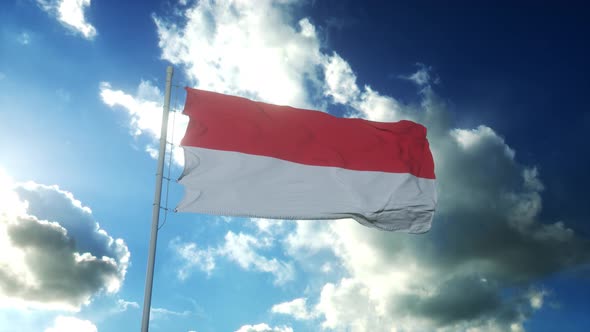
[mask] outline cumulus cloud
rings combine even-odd
[[[224,255],[244,268],[273,273],[292,263],[273,263],[273,258],[261,256],[259,252],[267,247],[263,240],[277,234],[284,238],[279,242],[290,257],[303,266],[318,256],[329,257],[336,263],[323,269],[315,269],[321,278],[310,269],[310,278],[324,279],[327,270],[334,279],[306,292],[307,297],[290,304],[279,303],[271,311],[317,322],[327,329],[362,331],[480,330],[485,331],[521,331],[534,311],[543,307],[548,292],[535,290],[539,281],[548,275],[590,263],[590,242],[567,227],[567,221],[541,219],[543,185],[537,167],[520,164],[516,152],[497,131],[485,125],[472,128],[454,128],[445,104],[432,87],[439,81],[428,65],[418,65],[418,70],[402,77],[416,84],[419,102],[407,104],[368,85],[359,86],[354,68],[336,52],[324,52],[316,28],[308,18],[294,18],[293,2],[264,0],[256,3],[226,0],[221,1],[201,1],[178,11],[182,15],[168,18],[155,17],[163,58],[182,68],[197,87],[249,97],[269,102],[302,107],[332,104],[344,110],[347,116],[380,121],[412,120],[426,125],[435,161],[439,195],[439,204],[432,231],[420,236],[375,231],[346,220],[332,222],[294,221],[292,233],[283,233],[283,227],[271,228],[260,220],[257,235],[228,232],[223,243],[214,249],[217,256]],[[313,308],[319,315],[303,315],[303,308]]]
[[[274,275],[276,284],[281,284],[294,279],[294,267],[289,263],[283,262],[275,258],[270,259],[256,252],[257,248],[268,248],[273,244],[266,238],[260,238],[241,233],[237,234],[230,231],[225,235],[225,244],[218,252],[236,263],[241,267],[247,270],[251,270],[270,273]]]
[[[74,32],[80,34],[85,38],[91,40],[98,34],[94,26],[87,22],[84,12],[86,8],[91,6],[91,0],[37,0],[38,5],[45,11],[56,18],[62,25]]]
[[[473,129],[451,128],[445,120],[445,105],[440,103],[428,83],[421,82],[421,103],[419,107],[406,105],[389,109],[401,117],[421,122],[431,129],[429,135],[436,163],[440,197],[437,217],[430,233],[416,237],[378,232],[341,221],[330,224],[299,222],[295,231],[284,240],[288,252],[302,260],[322,250],[332,251],[340,261],[347,276],[335,283],[326,283],[322,289],[315,308],[324,315],[323,326],[337,330],[349,328],[353,331],[388,331],[393,328],[409,331],[432,330],[451,331],[473,329],[488,331],[524,330],[523,323],[536,310],[542,307],[546,292],[529,290],[540,278],[590,262],[590,244],[588,239],[579,237],[563,223],[540,220],[542,183],[537,169],[519,164],[514,150],[492,129],[483,125]],[[382,120],[387,119],[378,103],[373,107],[362,108],[363,94],[370,90],[366,88],[359,98],[347,102],[352,109],[366,117],[372,116]],[[379,98],[395,99],[370,92]],[[517,289],[508,296],[504,290]]]
[[[285,104],[297,107],[307,107],[313,104],[314,97],[305,86],[309,84],[318,84],[319,73],[316,68],[321,62],[320,42],[314,25],[306,18],[294,20],[285,9],[292,5],[292,1],[279,0],[243,1],[199,1],[183,12],[183,22],[179,24],[170,19],[154,17],[159,37],[159,44],[162,50],[162,58],[185,69],[187,75],[197,87],[218,92],[241,95],[272,103]]]
[[[83,320],[75,317],[63,316],[57,316],[52,327],[45,329],[45,332],[97,332],[98,330],[96,326],[92,322],[88,320]]]
[[[237,330],[234,332],[293,332],[293,329],[291,327],[285,326],[270,327],[268,324],[264,323],[259,323],[261,324],[253,325],[245,325],[241,327]]]
[[[276,313],[282,314],[289,315],[299,320],[307,320],[316,317],[315,313],[309,311],[306,298],[298,298],[291,301],[287,302],[280,303],[275,305],[271,308],[271,312]]]
[[[275,234],[279,234],[283,232],[284,228],[288,221],[284,220],[278,220],[262,218],[250,218],[250,222],[255,226],[259,233],[265,234],[267,236],[271,236]]]
[[[325,58],[323,64],[325,82],[324,91],[324,95],[332,98],[335,103],[342,104],[347,104],[358,97],[361,92],[356,83],[356,76],[348,63],[336,53]]]
[[[102,100],[109,107],[124,111],[129,119],[130,132],[133,137],[137,138],[142,135],[147,136],[150,141],[145,147],[145,151],[148,152],[155,160],[158,151],[162,120],[162,113],[164,97],[159,88],[148,81],[142,80],[139,85],[134,95],[129,94],[121,90],[114,90],[109,82],[100,82],[99,93]],[[188,124],[188,118],[177,112],[172,112],[169,117],[168,130],[168,138],[174,145],[179,145]],[[173,159],[178,164],[182,164],[184,159],[181,149],[175,149],[173,153]]]
[[[324,286],[321,292],[320,301],[316,307],[319,313],[323,314],[325,318],[322,324],[323,328],[340,330],[349,328],[353,331],[385,331],[390,330],[394,327],[390,322],[384,321],[384,315],[383,311],[376,311],[377,303],[369,295],[370,289],[356,280],[345,278],[337,285],[329,283]]]
[[[123,240],[113,238],[94,220],[91,210],[75,198],[72,193],[63,190],[56,186],[47,186],[31,182],[23,183],[15,183],[5,174],[0,174],[0,189],[2,200],[0,206],[0,303],[5,305],[67,310],[79,310],[82,305],[89,303],[92,296],[99,292],[116,293],[120,288],[125,277],[130,257],[129,251]]]
[[[517,162],[516,154],[494,130],[483,125],[471,130],[446,127],[438,113],[446,112],[430,89],[425,91],[420,108],[405,106],[394,109],[402,117],[416,120],[434,129],[429,134],[436,162],[440,196],[437,218],[431,232],[419,237],[375,232],[350,223],[338,222],[327,225],[310,222],[298,222],[296,231],[287,237],[285,243],[290,253],[303,259],[320,250],[330,250],[339,258],[348,276],[337,282],[324,285],[316,307],[324,316],[323,327],[337,329],[351,328],[355,331],[387,331],[392,328],[413,331],[438,329],[451,331],[475,328],[492,331],[523,330],[523,322],[543,305],[544,292],[531,293],[527,288],[545,276],[590,262],[590,242],[578,236],[563,223],[538,220],[542,205],[540,193],[544,188],[536,168],[523,166]],[[360,113],[374,112],[375,108],[359,109],[352,99],[349,104]],[[514,287],[516,291],[509,295],[502,291]],[[380,118],[381,109],[372,114]]]
[[[196,243],[192,242],[182,242],[177,238],[170,243],[170,247],[174,250],[178,259],[182,262],[177,274],[180,280],[186,280],[194,268],[196,268],[210,275],[215,267],[215,262],[216,258],[223,257],[236,264],[245,270],[269,273],[273,275],[276,284],[283,284],[294,279],[294,268],[292,264],[288,262],[284,262],[275,258],[268,258],[258,251],[268,249],[274,246],[272,237],[257,237],[242,233],[235,233],[230,231],[226,233],[224,243],[215,248],[199,249]]]

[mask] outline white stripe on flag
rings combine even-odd
[[[279,219],[329,219],[352,218],[364,225],[390,231],[404,231],[412,233],[422,233],[430,229],[436,203],[435,179],[423,179],[407,173],[392,173],[376,171],[357,171],[334,167],[304,165],[270,157],[195,147],[185,146],[185,168],[179,182],[186,186],[186,194],[178,206],[177,211],[223,215],[261,217]]]

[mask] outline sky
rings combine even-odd
[[[166,66],[175,67],[168,141],[178,144],[188,121],[182,114],[185,85],[276,104],[315,109],[343,117],[358,117],[378,121],[414,120],[426,126],[435,162],[439,202],[431,231],[420,235],[385,232],[364,227],[353,221],[295,221],[237,218],[171,212],[184,192],[175,181],[183,167],[182,149],[176,145],[169,157],[163,202],[170,210],[160,222],[150,324],[150,331],[247,332],[337,331],[587,331],[590,325],[590,231],[587,189],[590,185],[587,133],[590,129],[587,37],[589,8],[580,2],[554,3],[491,1],[426,1],[264,0],[96,1],[86,0],[9,0],[0,2],[0,332],[19,331],[132,331],[140,328]]]

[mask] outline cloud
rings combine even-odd
[[[291,263],[281,261],[275,258],[268,258],[258,252],[259,250],[270,249],[273,245],[273,238],[266,236],[259,236],[257,237],[242,233],[236,234],[229,230],[225,235],[223,244],[215,248],[199,249],[196,243],[192,242],[182,242],[177,238],[170,242],[170,246],[174,251],[182,263],[177,274],[180,280],[186,280],[190,274],[192,269],[196,267],[200,270],[210,275],[215,267],[215,259],[222,257],[232,261],[245,270],[269,273],[273,275],[275,284],[283,284],[294,279],[294,268]]]
[[[420,68],[417,71],[410,75],[400,75],[399,77],[413,82],[417,85],[421,87],[423,86],[427,86],[431,84],[440,84],[440,78],[436,77],[432,77],[432,67],[419,63],[415,64]]]
[[[177,239],[172,240],[170,244],[171,249],[175,252],[182,262],[182,267],[178,270],[177,275],[180,280],[186,280],[190,274],[191,270],[195,267],[209,275],[211,274],[215,267],[215,260],[216,252],[214,249],[210,248],[203,250],[198,249],[197,243],[182,243],[178,237]]]
[[[80,34],[85,38],[91,40],[97,35],[96,28],[86,21],[84,10],[91,5],[91,0],[37,0],[39,7],[54,17],[64,26],[74,32]]]
[[[271,245],[267,238],[260,238],[241,233],[237,234],[230,231],[225,235],[225,244],[218,252],[236,263],[241,267],[247,270],[252,270],[270,273],[275,276],[275,283],[281,284],[294,279],[294,269],[291,264],[280,261],[275,258],[269,259],[257,253],[255,249],[259,248],[270,247]]]
[[[92,296],[100,292],[115,293],[119,290],[125,277],[131,255],[123,239],[115,239],[99,226],[92,216],[92,211],[74,198],[73,194],[63,190],[56,186],[47,186],[31,182],[23,183],[15,183],[3,172],[0,176],[0,189],[2,200],[0,206],[0,304],[9,306],[67,310],[79,310],[82,305],[88,304]]]
[[[293,328],[286,326],[270,327],[268,324],[262,323],[259,324],[255,325],[245,325],[241,327],[237,330],[234,332],[293,332]]]
[[[130,123],[131,135],[136,138],[145,135],[151,142],[145,146],[145,151],[149,153],[154,159],[157,158],[162,120],[162,113],[164,97],[159,88],[148,81],[141,80],[135,95],[131,95],[121,90],[115,90],[111,88],[111,84],[107,82],[100,82],[99,94],[104,104],[112,108],[124,111],[129,118]],[[169,117],[168,130],[168,140],[177,146],[179,145],[188,124],[188,118],[177,112],[172,112]],[[183,164],[184,158],[181,149],[175,149],[173,153],[173,160],[178,164]]]
[[[31,37],[29,33],[27,32],[23,32],[18,35],[17,40],[20,44],[25,45],[26,45],[30,44],[31,40]]]
[[[341,57],[335,53],[333,55],[325,58],[323,63],[325,80],[324,95],[332,98],[335,103],[342,104],[346,104],[359,97],[360,91],[356,83],[356,76],[353,72],[349,64]]]
[[[403,76],[416,85],[419,102],[409,104],[382,93],[369,85],[359,86],[353,67],[335,51],[325,52],[316,28],[308,18],[295,18],[294,2],[267,0],[255,3],[226,0],[222,1],[202,1],[178,10],[180,15],[168,18],[154,17],[163,58],[183,69],[196,87],[249,97],[269,102],[302,107],[309,105],[321,108],[331,103],[344,111],[346,116],[381,121],[413,120],[426,125],[436,165],[439,196],[439,204],[432,231],[420,236],[374,231],[348,220],[329,222],[300,221],[292,223],[294,230],[288,233],[281,227],[269,228],[261,221],[256,235],[228,232],[223,243],[214,249],[216,256],[225,256],[246,269],[275,273],[288,264],[259,253],[270,247],[263,239],[273,239],[272,246],[282,245],[287,255],[303,266],[309,265],[317,256],[332,259],[334,263],[325,269],[308,269],[310,282],[322,284],[306,292],[305,307],[317,312],[318,325],[336,330],[369,331],[479,330],[486,331],[521,331],[533,313],[543,307],[548,293],[538,290],[540,281],[552,274],[587,265],[590,261],[590,244],[588,239],[577,234],[563,220],[545,220],[541,218],[543,182],[535,165],[522,165],[518,160],[517,153],[496,130],[483,124],[474,128],[454,128],[445,102],[436,93],[433,86],[440,81],[429,66],[419,64],[416,72]],[[274,308],[276,312],[294,315],[301,308],[301,301]],[[275,241],[273,236],[282,236],[282,240]]]
[[[195,86],[208,90],[245,96],[272,103],[286,104],[297,107],[311,107],[315,96],[309,92],[305,85],[316,85],[319,78],[317,67],[321,62],[320,42],[313,24],[306,18],[296,21],[288,14],[288,10],[295,2],[283,0],[277,1],[264,0],[255,2],[249,1],[200,1],[185,10],[180,24],[170,19],[154,16],[159,38],[159,45],[162,50],[162,58],[185,69],[186,74]],[[284,23],[293,21],[293,25]]]
[[[98,330],[96,326],[92,322],[88,320],[84,320],[73,317],[65,316],[57,316],[52,327],[45,329],[45,332],[97,332]]]
[[[377,306],[376,302],[370,298],[369,294],[370,290],[367,287],[353,279],[342,279],[340,283],[336,285],[329,283],[324,286],[321,292],[320,301],[316,307],[319,313],[323,314],[325,319],[322,323],[322,327],[328,329],[334,329],[338,330],[347,328],[353,331],[385,331],[390,330],[394,327],[390,322],[384,321],[383,313],[375,310]]]
[[[271,308],[271,312],[289,315],[299,320],[307,320],[318,316],[314,313],[309,311],[306,303],[307,299],[303,298],[298,298],[291,301],[287,302],[280,303],[275,305]]]
[[[284,230],[284,226],[289,222],[285,220],[278,220],[262,218],[249,218],[250,222],[255,226],[259,233],[270,235],[282,233]]]
[[[132,301],[126,301],[122,299],[118,299],[116,303],[116,311],[119,312],[124,312],[128,310],[130,308],[139,309],[139,303]]]
[[[544,302],[544,298],[547,296],[547,292],[543,290],[534,290],[530,292],[529,293],[529,298],[530,304],[533,309],[539,309],[543,306]]]
[[[423,83],[421,92],[422,100],[420,107],[402,105],[392,110],[402,117],[416,120],[432,128],[429,135],[436,162],[440,197],[437,218],[431,233],[415,237],[374,231],[344,221],[334,222],[327,226],[321,223],[299,222],[294,232],[285,239],[289,254],[304,260],[322,250],[333,251],[347,276],[336,283],[327,283],[322,288],[316,309],[324,315],[323,327],[339,329],[351,328],[355,331],[388,331],[393,327],[409,331],[432,330],[451,331],[475,328],[488,331],[524,330],[523,322],[542,306],[546,292],[532,292],[528,289],[547,275],[590,263],[590,245],[589,240],[578,236],[561,221],[554,222],[539,220],[542,204],[540,192],[544,189],[537,168],[518,164],[514,150],[492,129],[483,125],[473,129],[451,128],[444,120],[446,110],[427,84]],[[348,105],[361,115],[388,118],[378,106],[363,109],[363,96],[349,100]],[[362,94],[370,93],[379,98],[391,99],[366,88]],[[505,289],[513,289],[509,296]]]
[[[171,317],[184,317],[188,316],[192,314],[191,312],[187,310],[180,312],[163,308],[159,308],[155,307],[150,309],[150,320],[155,320],[168,319]]]

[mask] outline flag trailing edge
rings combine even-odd
[[[383,230],[422,233],[430,229],[437,201],[434,165],[424,126],[407,120],[389,123],[376,122],[360,119],[338,118],[323,112],[269,104],[208,91],[186,88],[187,94],[184,111],[189,117],[189,123],[184,137],[181,142],[185,155],[185,165],[178,182],[185,186],[185,194],[176,211],[222,215],[279,219],[330,219],[351,218],[366,226]]]

